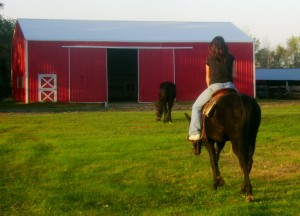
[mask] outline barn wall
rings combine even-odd
[[[229,46],[230,52],[235,56],[236,68],[236,75],[237,75],[235,83],[237,88],[239,92],[250,95],[251,96],[255,96],[255,91],[254,87],[255,85],[254,68],[254,64],[253,60],[254,56],[253,49],[253,44],[251,43],[230,43]]]
[[[57,99],[58,102],[68,102],[69,92],[69,87],[68,64],[68,50],[61,47],[62,44],[59,42],[42,42],[28,41],[28,63],[29,73],[28,71],[29,79],[29,102],[38,102],[38,74],[57,74],[57,92],[58,90]]]
[[[71,49],[65,48],[62,46],[83,45],[87,46],[91,43],[65,42],[42,42],[37,41],[28,43],[29,56],[28,60],[29,70],[29,88],[30,102],[34,102],[38,101],[38,74],[57,74],[57,102],[102,102],[107,101],[106,58],[106,49]]]
[[[176,75],[177,97],[177,101],[194,101],[198,96],[200,92],[204,90],[206,86],[205,81],[205,67],[207,55],[207,49],[208,43],[197,43],[199,44],[193,43],[195,44],[184,44],[187,46],[192,46],[194,49],[180,50],[176,50],[175,58],[176,70]]]
[[[19,101],[26,102],[26,81],[25,83],[26,77],[25,78],[26,72],[26,42],[23,35],[22,31],[20,28],[19,24],[17,23],[13,38],[12,47],[12,75],[11,79],[12,83],[12,95],[14,99]]]
[[[205,75],[205,71],[206,63],[208,55],[208,49],[209,43],[196,43],[192,44],[180,44],[186,46],[193,46],[193,50],[176,50],[175,59],[176,64],[175,68],[176,72],[176,83],[178,92],[177,97],[177,101],[194,101],[198,96],[206,87]],[[228,44],[230,52],[235,56],[236,69],[237,77],[235,81],[235,84],[239,92],[254,96],[254,80],[253,47],[253,43],[230,43]]]
[[[159,83],[165,81],[175,81],[177,86],[177,101],[194,101],[201,91],[205,90],[205,66],[208,53],[208,43],[146,43],[88,42],[54,42],[28,41],[29,94],[29,102],[34,102],[38,101],[38,88],[37,84],[38,74],[57,74],[57,102],[100,102],[107,101],[107,87],[106,48],[96,49],[63,48],[63,46],[103,46],[126,47],[191,47],[194,49],[157,49],[153,50],[145,49],[139,49],[139,102],[152,102],[157,101]],[[230,51],[235,55],[237,68],[237,76],[236,85],[239,91],[254,96],[253,63],[253,50],[252,43],[229,43]],[[15,40],[16,46],[19,46],[19,52],[26,48],[24,40]],[[24,63],[14,65],[20,68],[19,71],[25,70],[25,53],[18,61],[24,61]],[[86,89],[82,92],[77,92],[82,87]],[[72,78],[70,81],[69,77],[69,71]],[[70,90],[69,83],[73,83]],[[17,100],[17,93],[15,97]]]

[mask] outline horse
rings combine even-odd
[[[252,191],[252,187],[249,176],[252,167],[257,135],[261,119],[261,111],[260,107],[254,98],[247,95],[238,93],[228,93],[218,98],[210,107],[210,113],[206,113],[203,118],[202,140],[192,142],[195,155],[199,155],[203,144],[206,148],[210,157],[210,162],[213,173],[213,185],[214,189],[225,184],[223,177],[220,174],[218,163],[221,151],[227,141],[231,141],[234,154],[238,157],[240,166],[243,172],[244,177],[244,181],[241,189],[241,193],[246,196],[246,201],[250,202],[254,200]],[[186,113],[185,114],[188,121],[192,118]],[[202,113],[205,108],[204,106]]]
[[[163,122],[165,123],[168,122],[172,123],[171,111],[176,97],[176,86],[174,83],[170,82],[164,82],[160,84],[159,93],[159,100],[157,104],[156,105],[156,120],[159,121],[161,120],[162,116],[162,114],[164,114],[164,118]]]

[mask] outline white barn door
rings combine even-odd
[[[38,77],[38,101],[41,102],[57,102],[57,78],[56,74],[39,74]]]

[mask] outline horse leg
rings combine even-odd
[[[168,121],[172,123],[171,111],[173,106],[173,101],[169,101],[168,104]]]
[[[253,201],[254,199],[252,191],[252,186],[250,181],[250,177],[249,176],[252,168],[253,160],[253,156],[255,148],[255,140],[253,145],[252,146],[249,142],[248,151],[247,158],[247,162],[246,166],[247,172],[246,180],[244,180],[245,182],[243,187],[242,190],[243,193],[246,194],[246,201],[249,202]]]
[[[167,112],[168,114],[167,106],[167,102],[164,102],[163,105],[164,121],[165,124],[167,121]]]
[[[249,202],[253,201],[254,198],[252,192],[252,187],[249,176],[250,171],[249,170],[245,162],[246,161],[240,160],[240,164],[243,170],[244,176],[244,183],[241,189],[242,194],[246,195],[246,200]]]
[[[226,142],[217,142],[216,149],[216,153],[217,165],[219,160],[219,159],[221,151],[222,151],[224,147]],[[217,177],[218,181],[218,185],[221,186],[222,186],[226,183],[225,182],[223,178],[220,174],[219,168],[218,170]]]
[[[210,158],[211,167],[213,172],[213,185],[214,189],[217,189],[218,186],[222,186],[219,183],[219,179],[220,173],[218,165],[218,161],[215,148],[214,145],[214,143],[209,143],[205,142],[204,144],[208,151]]]
[[[226,142],[217,142],[216,148],[217,160],[219,160],[219,158],[220,154],[224,147]]]
[[[252,167],[253,159],[252,161],[253,152],[252,148],[245,149],[245,146],[241,146],[241,148],[239,151],[235,148],[233,148],[234,153],[236,154],[239,160],[240,166],[243,172],[244,176],[244,182],[241,188],[241,193],[245,195],[246,195],[246,201],[250,202],[253,201],[254,198],[252,192],[252,187],[249,176]],[[234,143],[233,143],[233,147],[238,145],[234,145]]]

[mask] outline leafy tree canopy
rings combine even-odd
[[[287,39],[286,46],[278,45],[273,49],[264,47],[265,48],[261,48],[259,40],[255,38],[253,38],[255,45],[255,49],[256,67],[259,68],[300,68],[300,37],[292,36],[291,37]]]

